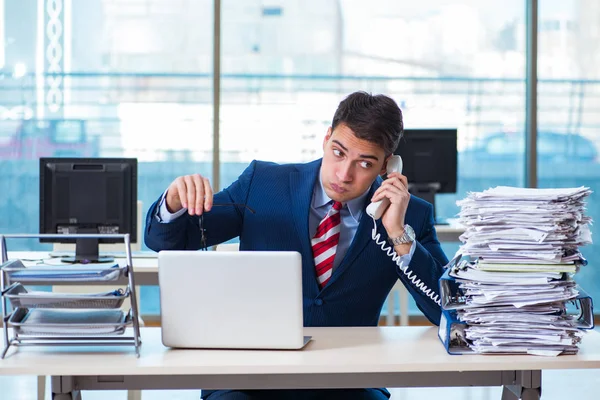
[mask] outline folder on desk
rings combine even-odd
[[[455,310],[466,306],[466,300],[455,278],[449,275],[453,268],[461,268],[461,265],[468,262],[464,260],[452,267],[446,269],[439,281],[439,287],[441,299],[441,306],[443,310]]]
[[[579,293],[577,297],[570,302],[572,304],[579,310],[577,318],[577,328],[587,330],[595,328],[594,322],[593,303],[592,299],[581,287],[577,286],[577,289]]]
[[[466,333],[467,323],[459,321],[456,310],[447,310],[443,309],[438,332],[438,335],[447,352],[452,355],[473,353],[473,350],[469,347],[469,342],[466,337]]]

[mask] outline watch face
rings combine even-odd
[[[404,226],[405,230],[405,237],[409,239],[411,242],[415,240],[415,233],[413,228],[409,225],[406,225]]]

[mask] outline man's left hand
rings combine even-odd
[[[391,204],[382,216],[382,223],[386,230],[389,237],[400,237],[404,232],[405,217],[410,197],[408,190],[407,177],[398,172],[394,172],[387,175],[387,179],[382,184],[373,195],[372,202],[378,201],[384,198],[389,198]]]

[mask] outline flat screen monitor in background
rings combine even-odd
[[[437,223],[442,223],[435,215],[435,194],[440,193],[455,193],[457,177],[457,129],[406,129],[398,147],[394,153],[401,156],[403,160],[403,174],[407,177],[410,193],[431,203],[434,208],[434,214]]]
[[[137,241],[137,159],[131,158],[40,158],[40,234],[87,234],[91,233],[108,234],[129,234],[132,242]],[[123,242],[119,239],[53,239],[43,238],[41,242],[76,243],[75,256],[62,258],[66,262],[112,262],[112,257],[103,257],[99,255],[99,243],[110,243]]]

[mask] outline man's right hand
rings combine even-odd
[[[198,174],[177,177],[169,186],[166,198],[166,206],[170,213],[175,213],[183,208],[187,208],[190,215],[200,215],[205,211],[210,211],[213,203],[213,191],[210,185],[209,179]]]

